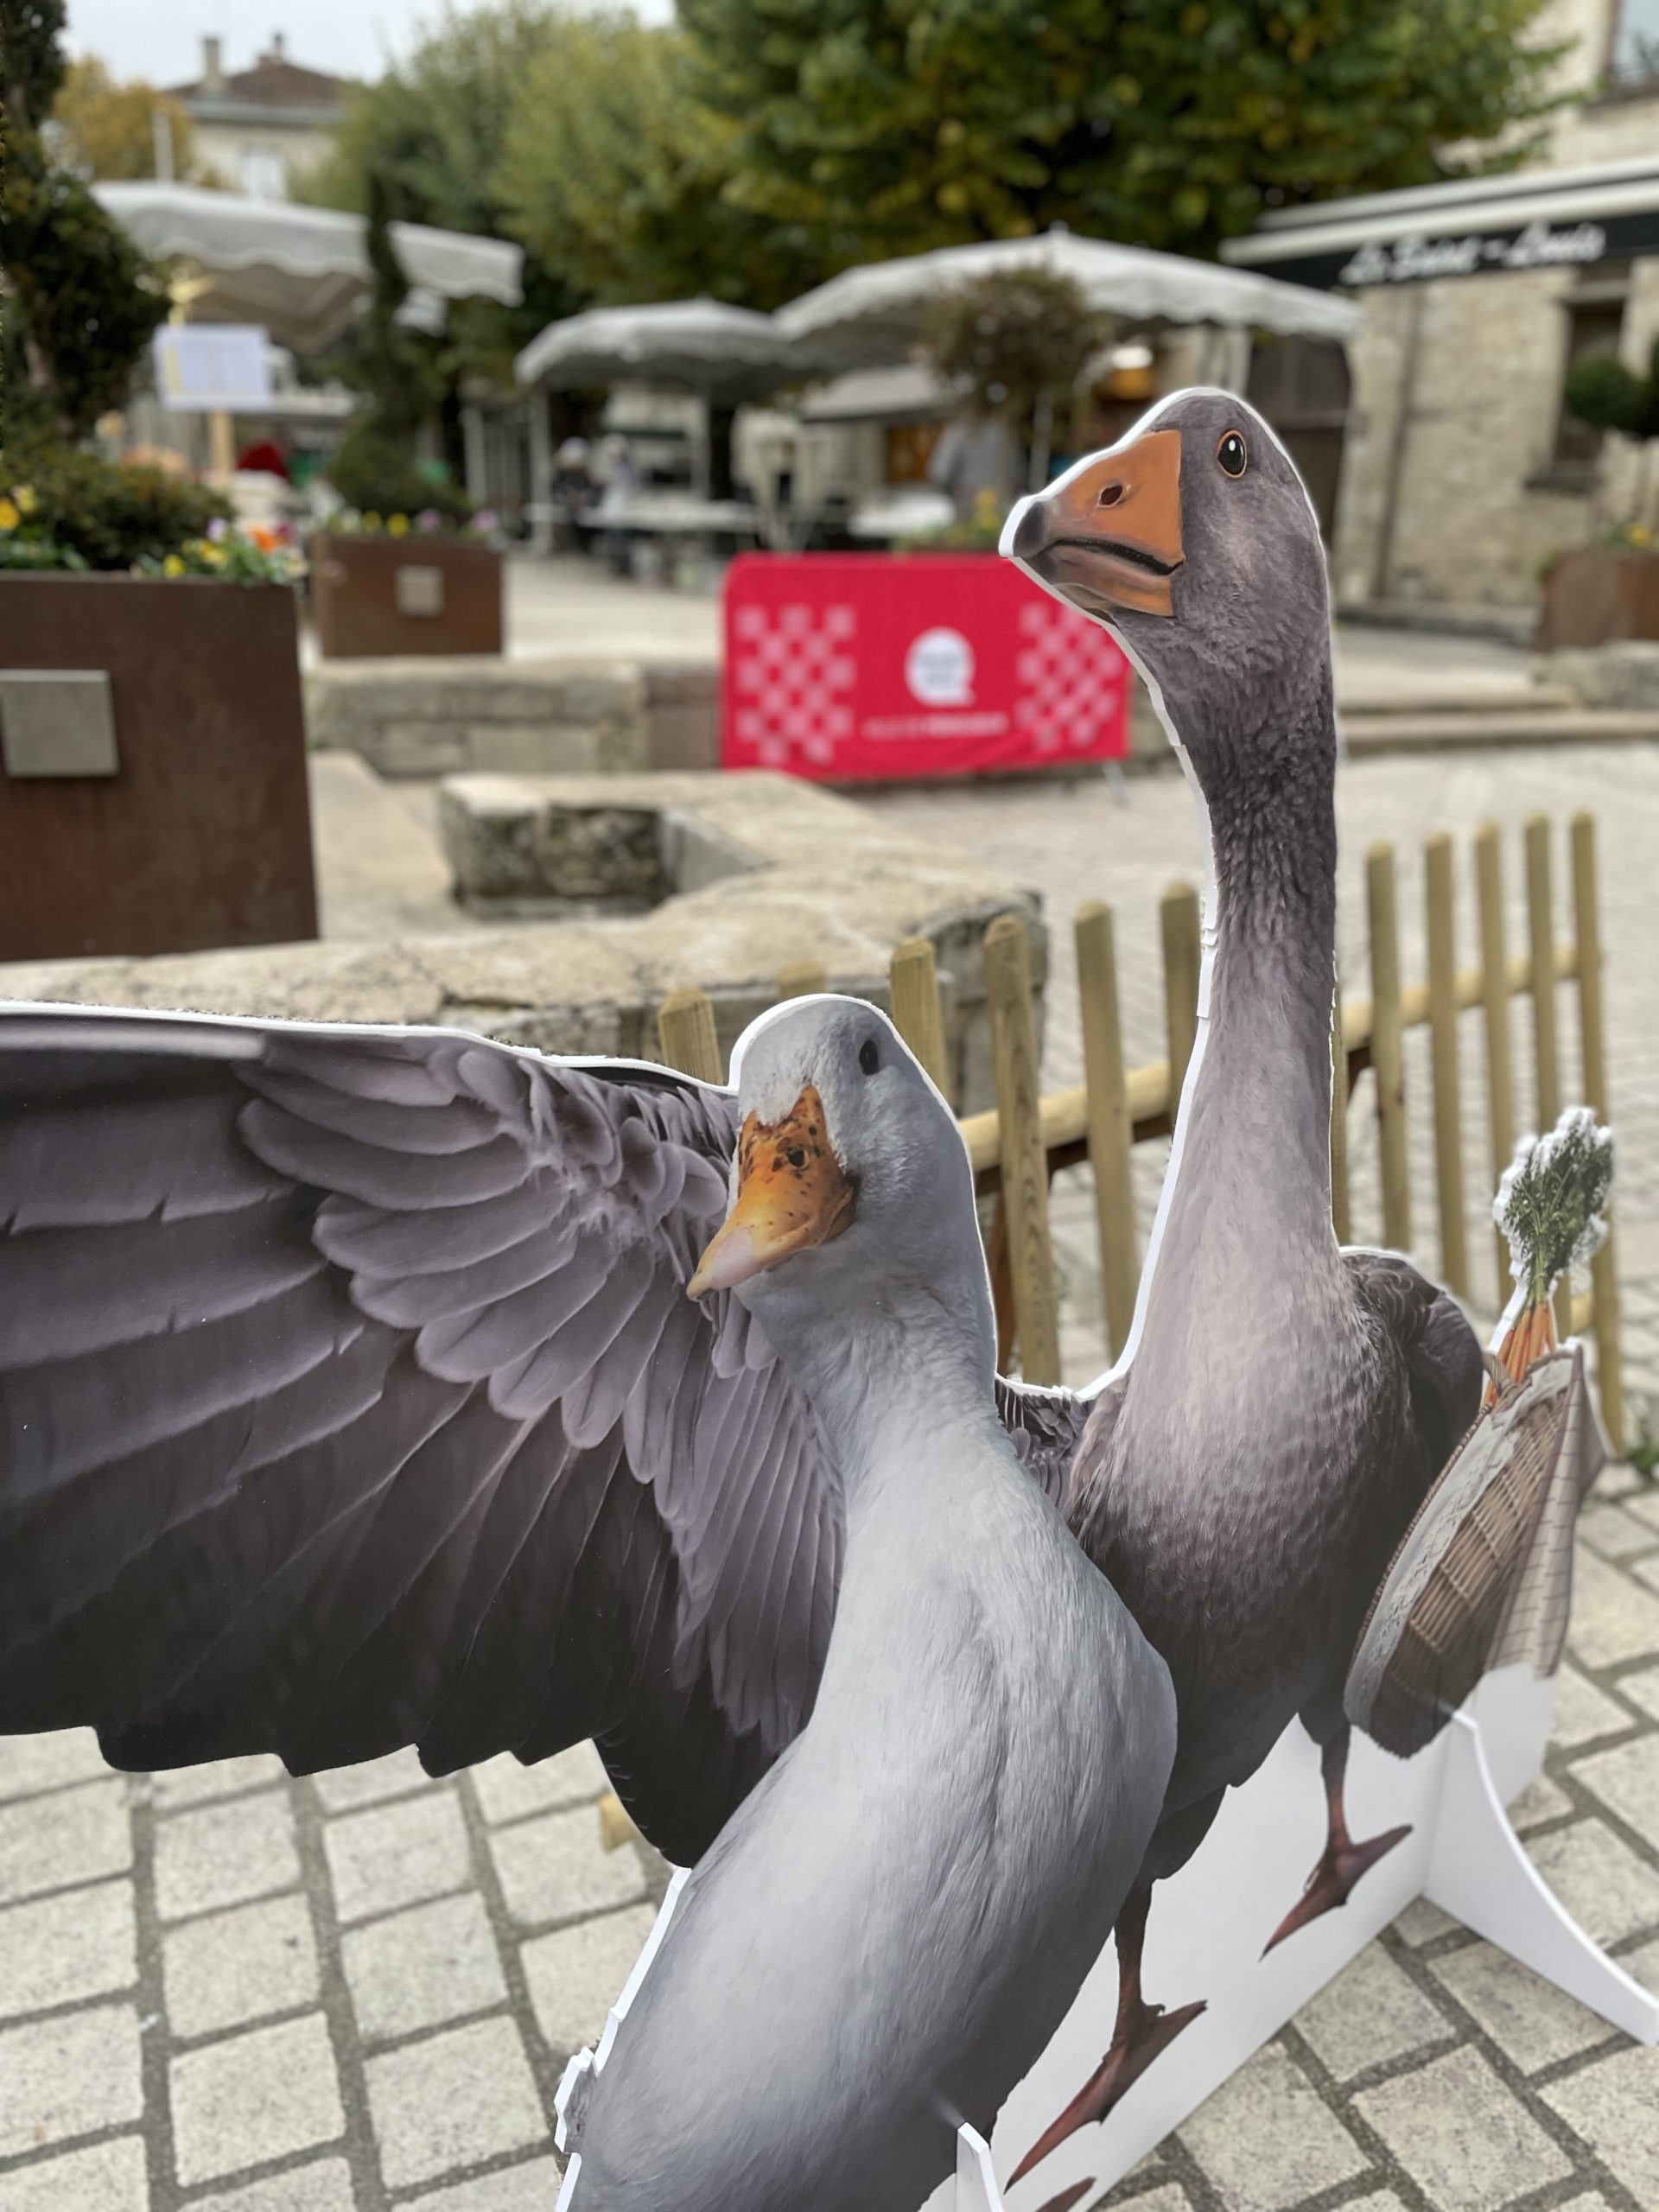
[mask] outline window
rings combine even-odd
[[[1616,0],[1609,58],[1609,76],[1617,83],[1630,85],[1659,79],[1659,0]]]
[[[281,199],[286,197],[287,183],[286,162],[283,153],[275,148],[253,146],[243,149],[240,157],[241,182],[248,196],[264,199]]]
[[[1628,276],[1604,275],[1584,283],[1565,300],[1567,324],[1562,365],[1563,386],[1568,372],[1586,359],[1618,352],[1622,332]],[[1573,417],[1567,410],[1563,391],[1551,461],[1551,472],[1570,477],[1588,478],[1599,452],[1603,432]]]

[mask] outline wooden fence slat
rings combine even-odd
[[[1172,1125],[1179,1111],[1180,1095],[1196,1038],[1198,998],[1202,949],[1200,906],[1197,893],[1190,885],[1175,884],[1165,892],[1160,906],[1169,1071],[1170,1112]]]
[[[1338,1244],[1345,1246],[1352,1240],[1347,1135],[1348,1076],[1340,982],[1338,976],[1333,994],[1332,1038],[1332,1097],[1330,1144],[1330,1172],[1332,1222]]]
[[[1382,1208],[1382,1242],[1389,1249],[1410,1250],[1410,1202],[1407,1164],[1400,969],[1395,857],[1391,844],[1377,843],[1367,854],[1367,887],[1371,973],[1370,1048],[1376,1085]]]
[[[724,1072],[715,1028],[712,1002],[703,991],[692,988],[669,994],[658,1010],[659,1042],[663,1058],[666,1065],[697,1079],[717,1085],[723,1081]]]
[[[1029,945],[1025,924],[1016,916],[1004,914],[990,924],[984,939],[985,976],[1001,1133],[1001,1180],[1022,1378],[1033,1383],[1053,1384],[1060,1380],[1058,1317],[1048,1218],[1048,1176],[1040,1121],[1039,1068],[1031,994]]]
[[[1483,1000],[1486,1051],[1492,1198],[1514,1155],[1515,1136],[1509,968],[1503,898],[1501,836],[1496,823],[1487,823],[1478,830],[1474,842],[1482,957]],[[1504,1232],[1494,1227],[1497,1306],[1506,1304],[1511,1287],[1510,1249]]]
[[[1543,814],[1529,817],[1525,830],[1531,993],[1535,1032],[1535,1100],[1538,1131],[1541,1135],[1554,1127],[1561,1109],[1558,1035],[1554,977],[1554,899],[1549,820]],[[1571,1329],[1571,1290],[1566,1277],[1557,1287],[1554,1306],[1557,1332],[1564,1337]]]
[[[890,961],[890,987],[893,1019],[899,1033],[948,1103],[952,1099],[938,983],[935,948],[926,938],[907,939],[896,947]]]
[[[803,961],[786,964],[779,969],[777,979],[778,999],[781,1002],[798,997],[825,993],[828,988],[828,976],[821,963],[809,961]]]
[[[1425,847],[1427,923],[1433,1110],[1442,1275],[1448,1287],[1459,1297],[1469,1297],[1468,1263],[1462,1155],[1462,1127],[1456,972],[1452,842],[1448,834],[1439,833]]]
[[[1609,1119],[1602,988],[1602,954],[1599,932],[1595,821],[1588,812],[1580,812],[1572,818],[1571,842],[1585,1099],[1602,1122]],[[1619,1332],[1620,1313],[1611,1217],[1608,1236],[1592,1261],[1592,1319],[1597,1344],[1598,1383],[1604,1422],[1616,1454],[1624,1450],[1624,1408]]]
[[[1139,1272],[1131,1166],[1133,1136],[1123,1065],[1113,913],[1104,903],[1089,902],[1077,912],[1075,925],[1090,1161],[1093,1173],[1103,1294],[1109,1349],[1115,1358],[1127,1341],[1135,1306]]]

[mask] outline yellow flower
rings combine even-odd
[[[0,532],[9,533],[16,530],[20,519],[19,509],[10,498],[0,498]]]
[[[24,515],[32,514],[39,505],[37,495],[31,486],[13,486],[12,497],[19,511]]]
[[[1652,533],[1649,527],[1641,524],[1635,524],[1630,526],[1628,535],[1630,542],[1637,545],[1646,545],[1651,542]]]
[[[408,534],[410,525],[407,515],[397,513],[390,517],[386,525],[389,534],[395,537],[400,537]]]
[[[378,513],[372,511],[364,513],[361,518],[362,528],[365,531],[372,533],[378,532],[381,526],[381,519]]]
[[[183,575],[186,569],[185,561],[178,553],[167,555],[162,564],[164,575],[169,578],[175,578]]]

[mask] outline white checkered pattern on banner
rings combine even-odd
[[[853,645],[856,631],[855,610],[849,605],[832,605],[819,610],[798,603],[771,608],[749,604],[734,611],[735,682],[740,701],[735,715],[735,734],[767,766],[785,767],[797,761],[825,766],[833,761],[837,744],[853,734],[852,696],[857,672]]]
[[[1015,726],[1027,735],[1036,752],[1051,754],[1091,748],[1114,718],[1125,680],[1123,658],[1106,632],[1091,620],[1048,597],[1021,605],[1019,616],[1020,648],[1016,662]]]

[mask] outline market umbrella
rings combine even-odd
[[[989,275],[1037,270],[1073,281],[1089,308],[1139,325],[1166,323],[1268,330],[1281,335],[1348,340],[1358,333],[1362,315],[1353,302],[1216,264],[1076,235],[1058,227],[1037,236],[956,246],[850,269],[779,309],[772,321],[785,339],[834,353],[842,363],[899,360],[921,338],[929,305],[941,295]]]
[[[192,319],[262,325],[276,341],[301,353],[319,351],[355,319],[372,282],[364,217],[332,210],[235,195],[184,184],[146,181],[98,183],[92,188],[101,204],[144,253],[156,259],[184,258],[196,265],[203,281],[190,300]],[[522,249],[505,242],[396,221],[389,232],[412,291],[445,300],[481,296],[511,306],[521,301]]]

